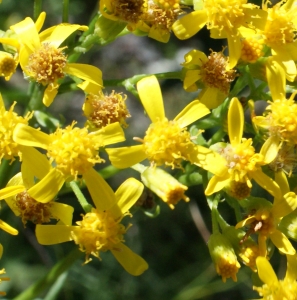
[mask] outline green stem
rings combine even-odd
[[[92,208],[92,205],[89,204],[83,194],[75,181],[71,181],[70,184],[69,184],[76,196],[80,204],[86,213],[90,212]]]
[[[83,255],[83,253],[76,248],[70,252],[67,256],[60,261],[42,278],[38,281],[32,285],[22,293],[15,298],[13,299],[16,300],[29,300],[36,299],[39,294],[43,291],[48,288],[55,283],[59,276],[69,269],[73,263]]]
[[[38,18],[42,10],[42,0],[34,0],[33,16],[34,21],[36,21]]]
[[[31,96],[31,97],[27,106],[27,111],[30,110],[42,110],[44,107],[42,100],[44,95],[45,87],[41,85],[35,83],[31,90],[32,91]]]
[[[68,23],[69,17],[69,0],[63,0],[63,9],[62,22],[64,23]]]

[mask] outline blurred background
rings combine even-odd
[[[102,262],[94,258],[89,264],[82,266],[84,257],[77,261],[67,272],[60,276],[53,289],[59,291],[52,296],[46,291],[37,299],[75,300],[79,299],[90,300],[110,300],[115,299],[152,300],[233,299],[244,299],[257,298],[257,294],[252,291],[251,271],[244,267],[239,270],[237,283],[230,279],[224,284],[216,272],[209,255],[206,242],[211,231],[210,214],[201,186],[189,187],[186,194],[191,198],[190,203],[180,202],[173,211],[164,203],[154,197],[152,212],[160,205],[161,213],[155,218],[148,218],[142,209],[135,210],[133,219],[126,218],[127,223],[131,221],[133,225],[126,234],[126,244],[148,262],[149,268],[144,274],[138,277],[131,276],[120,266],[111,253],[102,253]],[[105,47],[94,46],[86,55],[81,56],[79,62],[94,64],[102,70],[104,80],[128,78],[138,74],[146,74],[179,71],[185,54],[192,49],[199,49],[208,54],[210,50],[221,51],[223,44],[221,40],[210,40],[208,31],[204,29],[195,37],[186,41],[179,41],[173,35],[169,43],[164,44],[145,37],[139,37],[132,34],[120,38]],[[1,208],[1,219],[16,227],[19,231],[19,236],[12,236],[0,230],[0,241],[5,249],[0,263],[0,267],[5,269],[11,281],[2,283],[0,289],[7,292],[7,299],[12,299],[49,271],[52,266],[77,246],[72,242],[46,247],[38,244],[34,235],[35,225],[28,222],[25,229],[20,219],[15,217],[3,201]],[[58,95],[49,110],[50,114],[63,121],[65,126],[77,119],[79,126],[85,123],[81,108],[84,101],[84,92],[78,91],[72,93]],[[166,114],[169,119],[175,117],[187,103],[196,98],[197,93],[187,93],[183,90],[181,80],[162,80],[161,84]],[[3,0],[0,6],[0,29],[4,31],[27,16],[33,17],[33,0]],[[18,101],[17,107],[20,111],[28,99],[27,93],[28,83],[24,78],[22,73],[19,69],[9,82],[0,77],[1,92],[8,108],[13,101]],[[149,122],[138,100],[131,93],[127,92],[127,105],[133,118],[128,119],[127,144],[134,144],[132,136],[143,136]],[[86,25],[98,11],[98,1],[70,0],[70,22]],[[43,29],[60,23],[62,19],[62,1],[48,0],[43,2],[43,9],[48,14]],[[123,170],[107,181],[115,191],[126,178],[132,176],[139,179],[138,173],[132,170]],[[72,193],[65,193],[57,200],[75,207],[74,222],[80,219],[83,212]],[[221,204],[222,213],[230,224],[235,225],[235,221],[226,204]],[[106,86],[106,91],[126,92],[122,89]],[[7,178],[1,178],[3,188],[11,176],[7,174]]]

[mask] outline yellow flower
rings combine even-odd
[[[105,252],[110,250],[115,257],[127,272],[135,276],[141,275],[148,267],[147,263],[140,257],[123,244],[124,240],[123,236],[131,225],[125,226],[120,223],[125,216],[132,216],[128,211],[135,203],[143,192],[143,186],[140,182],[133,178],[126,180],[118,189],[114,194],[111,189],[105,181],[100,177],[98,177],[97,184],[94,191],[96,195],[90,190],[91,195],[96,207],[84,216],[82,221],[78,221],[75,226],[57,225],[37,225],[36,230],[37,239],[40,244],[49,245],[65,242],[73,240],[78,245],[80,250],[86,253],[86,263],[90,262],[89,256],[92,255],[100,259],[100,252]]]
[[[210,109],[215,108],[220,105],[227,96],[229,92],[231,82],[236,78],[236,70],[226,70],[228,61],[222,52],[213,52],[207,57],[203,52],[196,50],[192,50],[185,55],[185,61],[182,65],[184,68],[185,75],[184,82],[184,89],[187,91],[193,91],[198,89],[200,83],[203,88],[199,95],[199,100]]]
[[[221,190],[225,187],[229,187],[231,183],[241,185],[244,183],[248,188],[252,187],[251,179],[254,179],[256,182],[270,193],[275,196],[281,197],[281,193],[279,188],[275,181],[262,172],[261,166],[270,163],[276,156],[278,147],[273,143],[273,139],[271,138],[266,141],[262,147],[260,153],[255,153],[255,149],[252,145],[252,138],[248,139],[242,138],[244,126],[244,115],[242,106],[237,98],[232,98],[230,104],[228,115],[228,131],[230,142],[230,144],[223,143],[219,143],[212,146],[225,160],[225,170],[222,176],[214,175],[209,182],[205,192],[206,195],[210,195]]]
[[[9,110],[6,111],[3,100],[0,93],[0,128],[1,126],[0,135],[0,163],[3,158],[9,160],[14,161],[16,157],[21,157],[22,151],[22,147],[16,142],[12,139],[14,129],[18,124],[22,124],[27,125],[29,120],[32,116],[32,113],[28,113],[23,117],[18,115],[13,111],[16,104],[16,102],[13,103]]]
[[[237,277],[236,275],[240,266],[233,248],[231,244],[227,238],[223,234],[219,233],[216,233],[211,235],[208,242],[208,246],[211,257],[215,265],[216,270],[218,274],[222,277],[223,282],[226,282],[226,279],[231,277],[236,283]]]
[[[14,131],[14,140],[23,145],[34,147],[39,147],[46,150],[51,163],[54,163],[55,167],[49,170],[47,174],[39,182],[29,189],[29,195],[36,200],[43,203],[51,201],[61,188],[65,181],[77,180],[81,176],[85,179],[87,185],[97,184],[92,182],[92,178],[96,178],[97,173],[92,167],[97,163],[105,162],[99,155],[99,148],[107,145],[125,140],[122,128],[117,122],[106,126],[102,129],[91,133],[88,132],[87,128],[82,128],[74,127],[75,121],[72,125],[68,126],[64,129],[59,128],[53,133],[49,135],[29,126],[23,125],[17,126]],[[37,161],[31,160],[30,161],[36,168],[40,168]],[[24,153],[28,150],[26,146],[23,151]],[[85,176],[88,172],[89,176]]]
[[[278,280],[278,279],[271,265],[267,259],[263,257],[258,257],[256,261],[258,270],[258,274],[263,283],[262,287],[253,287],[259,294],[265,300],[292,300],[296,299],[297,291],[297,281],[296,283],[297,275],[296,271],[297,269],[297,259],[296,254],[292,256],[287,256],[287,269],[285,277],[283,280]]]
[[[26,77],[46,87],[43,98],[43,102],[47,107],[52,103],[58,91],[60,79],[64,78],[66,74],[72,75],[95,84],[102,86],[102,74],[100,70],[93,66],[85,64],[67,63],[67,57],[64,51],[67,47],[60,47],[63,42],[73,33],[78,30],[86,30],[88,27],[75,24],[61,24],[50,28],[38,34],[40,28],[41,28],[45,18],[45,12],[41,14],[36,25],[32,19],[27,17],[22,21],[12,26],[11,29],[17,34],[17,38],[15,42],[19,51],[19,56],[20,64]],[[1,42],[4,43],[9,41],[2,39]]]
[[[249,234],[258,233],[258,240],[260,255],[265,257],[267,253],[266,239],[270,238],[274,245],[284,254],[293,255],[295,254],[295,250],[286,236],[278,228],[279,223],[283,217],[289,214],[297,208],[297,198],[296,194],[290,191],[286,177],[283,172],[278,172],[276,175],[276,181],[281,188],[283,196],[279,198],[275,197],[273,204],[261,198],[253,198],[248,200],[248,208],[252,213],[245,219],[237,224],[235,228],[238,228],[249,225]]]
[[[172,28],[176,36],[180,39],[188,39],[194,35],[206,25],[211,32],[211,38],[227,38],[228,41],[229,57],[230,55],[228,68],[232,69],[237,63],[241,55],[242,42],[243,36],[239,33],[239,28],[244,27],[255,29],[258,28],[262,28],[266,18],[266,12],[262,11],[255,5],[247,2],[247,0],[197,0],[194,7],[195,10],[175,22]]]
[[[19,61],[18,59],[18,55],[16,54],[14,57],[12,54],[2,51],[0,51],[0,76],[2,76],[6,79],[4,80],[9,80],[13,74],[14,74]]]
[[[209,149],[193,143],[190,134],[186,129],[186,126],[209,113],[208,108],[198,101],[193,101],[188,105],[170,122],[165,116],[161,90],[158,81],[155,76],[150,76],[142,79],[137,83],[137,87],[140,99],[146,111],[152,122],[148,129],[144,138],[133,138],[143,143],[140,145],[128,147],[106,149],[112,164],[118,168],[126,168],[134,165],[142,161],[147,158],[153,166],[167,165],[173,168],[181,166],[182,161],[186,160],[196,164],[207,170],[211,170],[216,173],[220,174],[222,165],[220,165],[220,155]],[[214,158],[216,161],[216,165],[212,164]]]
[[[46,203],[38,202],[30,196],[30,189],[35,185],[35,178],[42,179],[50,171],[51,167],[49,162],[45,156],[35,149],[31,147],[27,147],[23,155],[24,161],[22,165],[22,171],[10,179],[6,187],[0,190],[0,199],[4,199],[16,216],[20,216],[24,225],[29,221],[30,221],[36,224],[40,224],[50,222],[51,219],[56,219],[65,224],[71,224],[72,221],[73,207],[65,204],[52,201]]]
[[[297,123],[296,119],[297,109],[297,104],[295,103],[294,98],[297,92],[294,92],[289,99],[279,99],[268,103],[270,104],[266,109],[264,116],[257,116],[253,118],[253,122],[259,127],[267,131],[268,135],[273,138],[275,146],[279,146],[280,142],[285,142],[289,145],[293,146],[297,144]]]

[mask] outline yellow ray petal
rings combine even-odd
[[[135,146],[118,148],[107,148],[105,149],[109,156],[109,158],[113,166],[120,169],[127,168],[132,166],[142,161],[147,158],[146,154],[143,150],[143,145],[139,145]]]
[[[243,109],[241,104],[238,99],[234,97],[231,100],[228,113],[228,132],[230,141],[232,145],[233,146],[234,146],[241,143],[242,135],[243,135],[244,119]]]
[[[258,274],[260,278],[263,282],[269,286],[278,281],[277,277],[273,269],[267,259],[264,257],[259,256],[256,260],[257,270],[258,268]]]
[[[91,169],[84,173],[83,177],[85,181],[94,203],[96,208],[100,211],[107,210],[111,208],[116,202],[116,198],[112,189],[111,188],[98,172],[92,168]]]
[[[46,17],[46,13],[45,12],[41,12],[37,19],[35,23],[35,26],[38,33],[41,29],[44,23]]]
[[[227,185],[228,185],[229,181],[230,181],[230,177],[228,175],[224,177],[213,176],[209,182],[205,191],[205,195],[209,196],[210,195],[221,190]]]
[[[159,83],[156,77],[154,75],[152,76],[146,77],[137,82],[137,88],[139,95],[141,101],[148,115],[152,122],[156,122],[157,120],[161,120],[165,118],[165,115],[162,95]]]
[[[19,193],[24,191],[25,190],[25,186],[23,185],[17,185],[15,186],[9,186],[4,188],[0,190],[0,200],[13,196]]]
[[[294,255],[296,252],[290,241],[288,239],[283,233],[278,230],[275,230],[274,232],[270,234],[270,237],[273,243],[282,253],[290,255]]]
[[[210,113],[209,109],[203,104],[197,100],[194,100],[183,109],[174,119],[174,120],[178,121],[179,124],[181,128],[185,127],[199,119]]]
[[[50,245],[57,244],[65,242],[70,241],[72,240],[71,235],[71,231],[73,231],[76,227],[77,226],[56,225],[38,225],[37,224],[35,234],[36,232],[36,237],[39,243],[43,245]]]
[[[285,278],[285,282],[286,280],[295,281],[297,278],[297,256],[296,254],[294,255],[287,255],[287,270]]]
[[[13,137],[14,141],[22,145],[35,147],[39,147],[45,149],[47,149],[48,144],[51,142],[50,136],[45,133],[32,127],[19,123],[15,128],[13,133]]]
[[[236,66],[239,59],[241,55],[241,51],[242,45],[241,41],[242,37],[239,35],[234,34],[230,35],[228,34],[227,38],[228,40],[229,59],[229,64],[228,62],[227,70],[233,69]]]
[[[141,275],[144,271],[148,269],[148,265],[146,261],[141,257],[135,253],[130,249],[128,247],[121,243],[120,243],[115,246],[115,250],[111,250],[111,251],[120,264],[121,264],[126,271],[132,275],[137,276]]]
[[[260,153],[264,158],[264,163],[267,164],[271,163],[276,157],[278,153],[279,147],[279,139],[276,137],[270,136],[265,142],[261,148]]]
[[[19,50],[20,48],[20,44],[18,40],[17,39],[9,38],[0,38],[0,43],[12,46]]]
[[[200,70],[187,70],[186,75],[184,79],[184,85],[183,85],[185,90],[187,90],[193,86],[191,85],[193,85],[202,77],[200,73]]]
[[[88,28],[87,26],[83,26],[76,24],[66,24],[62,23],[55,27],[50,36],[46,41],[47,42],[48,42],[52,45],[58,48],[71,34],[78,30],[86,31]]]
[[[92,133],[90,134],[93,135],[97,135],[101,137],[99,138],[103,138],[104,146],[120,142],[125,141],[125,135],[123,130],[119,122],[114,122],[116,123],[109,124],[103,128],[99,130]]]
[[[29,195],[37,201],[42,203],[46,203],[53,200],[63,185],[65,181],[65,179],[61,172],[53,168],[44,178],[32,187],[27,191]]]
[[[226,97],[226,95],[220,92],[217,88],[211,87],[206,87],[204,88],[203,88],[199,95],[199,96],[201,103],[205,104],[209,109],[213,109],[219,106],[223,101]]]
[[[293,192],[288,192],[290,193],[286,193],[283,198],[276,202],[274,202],[272,209],[272,213],[275,218],[281,218],[285,216],[294,211],[297,207],[297,195]]]
[[[2,220],[0,220],[0,228],[8,233],[12,235],[18,235],[18,231],[14,228],[12,227],[8,224]]]
[[[250,224],[256,220],[255,217],[256,216],[251,216],[237,223],[235,228],[237,228],[235,229],[241,228],[249,224]]]
[[[286,174],[281,170],[282,171],[275,172],[275,180],[276,182],[279,186],[283,195],[288,194],[286,193],[290,192],[290,189]]]
[[[58,92],[59,85],[56,83],[54,83],[47,86],[44,92],[43,99],[43,104],[48,107],[51,105],[56,96]]]
[[[118,218],[128,211],[137,201],[140,197],[142,193],[144,188],[143,184],[139,181],[133,178],[129,178],[123,183],[121,185],[117,190],[115,194],[117,201],[116,205],[111,209],[116,220]]]
[[[207,14],[205,10],[199,10],[190,13],[178,20],[173,24],[172,29],[174,33],[178,38],[182,40],[187,39],[193,36],[194,35],[204,27],[206,23],[208,18]]]
[[[70,63],[68,64],[67,64],[64,70],[65,73],[75,76],[81,79],[86,80],[98,85],[99,86],[103,86],[102,75],[102,73],[100,69],[94,66],[86,64]]]
[[[61,203],[56,202],[52,202],[50,209],[52,216],[63,222],[64,225],[71,225],[72,223],[72,218],[74,209],[72,206]]]

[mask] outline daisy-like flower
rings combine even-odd
[[[24,225],[29,221],[30,221],[36,224],[40,224],[50,222],[51,219],[56,219],[65,224],[71,224],[72,221],[73,207],[65,204],[52,201],[46,203],[42,203],[43,201],[38,202],[30,196],[30,189],[35,185],[35,178],[42,179],[49,172],[51,168],[50,164],[45,155],[42,154],[33,147],[28,147],[23,155],[24,162],[22,164],[22,171],[10,179],[6,187],[0,190],[0,199],[4,199],[16,216],[20,216]],[[35,168],[37,164],[39,168]]]
[[[0,152],[0,162],[3,158],[11,161],[11,162],[15,160],[15,157],[21,157],[22,153],[22,147],[18,143],[13,140],[12,135],[13,137],[13,132],[17,124],[22,124],[27,125],[29,120],[32,116],[32,113],[28,113],[23,117],[19,115],[13,111],[16,104],[16,102],[13,103],[9,110],[6,110],[4,104],[1,94],[0,95]]]
[[[287,269],[285,277],[283,280],[279,280],[276,275],[271,265],[267,259],[263,257],[259,256],[256,261],[257,266],[258,270],[258,274],[260,278],[263,283],[262,287],[253,286],[253,289],[257,291],[263,300],[279,300],[281,299],[292,300],[296,299],[297,291],[297,281],[296,283],[297,275],[297,259],[296,255],[290,256],[287,255]]]
[[[282,218],[294,211],[297,207],[297,197],[295,193],[290,191],[288,183],[285,174],[279,171],[276,175],[276,181],[281,188],[283,196],[279,198],[275,197],[273,204],[261,198],[253,198],[248,200],[248,209],[251,213],[248,217],[237,224],[235,228],[238,228],[249,225],[248,235],[250,234],[257,233],[258,235],[259,254],[265,257],[267,253],[267,249],[266,242],[269,237],[274,244],[283,254],[293,255],[295,254],[295,250],[288,238],[277,228]]]
[[[144,259],[133,252],[123,244],[124,240],[124,235],[131,225],[125,226],[120,223],[125,216],[132,216],[128,211],[135,203],[143,192],[143,186],[140,182],[133,178],[126,180],[118,189],[114,194],[108,184],[100,177],[97,177],[97,186],[89,190],[96,207],[86,214],[81,221],[76,222],[77,225],[72,226],[62,225],[37,225],[36,230],[36,235],[40,244],[49,245],[70,241],[74,241],[79,247],[81,251],[86,253],[86,264],[91,260],[88,256],[92,255],[100,259],[100,252],[105,252],[110,250],[117,260],[123,266],[126,271],[135,276],[141,275],[148,267]]]
[[[180,39],[188,39],[194,35],[206,25],[211,32],[211,38],[227,38],[228,42],[229,56],[229,61],[228,68],[232,69],[235,67],[241,55],[242,42],[243,38],[239,31],[239,28],[243,27],[255,29],[262,29],[265,23],[266,16],[266,12],[260,9],[255,5],[250,3],[246,0],[199,0],[195,2],[194,11],[188,14],[175,22],[172,27],[174,34]]]
[[[268,176],[262,171],[261,166],[269,163],[276,157],[278,146],[275,145],[272,138],[267,139],[261,148],[260,153],[256,153],[254,148],[252,145],[252,139],[243,138],[244,120],[244,115],[242,106],[237,98],[232,98],[230,104],[228,115],[228,132],[230,143],[219,143],[212,146],[225,160],[225,171],[223,176],[214,175],[209,182],[205,192],[206,195],[210,195],[226,187],[233,187],[233,197],[239,185],[239,197],[241,194],[241,189],[247,187],[250,189],[252,186],[251,180],[253,179],[261,186],[274,196],[281,197],[281,192],[279,186]]]
[[[27,17],[22,21],[10,27],[17,35],[16,39],[0,39],[0,42],[16,45],[19,52],[19,58],[22,69],[26,77],[46,87],[43,98],[43,102],[47,107],[52,103],[58,91],[60,79],[64,78],[66,74],[75,76],[84,80],[90,81],[102,87],[102,74],[100,70],[93,66],[85,64],[71,63],[67,62],[67,57],[64,51],[67,47],[60,47],[63,42],[73,33],[78,30],[86,30],[88,27],[75,24],[61,24],[50,28],[38,34],[39,31],[42,26],[45,19],[45,13],[41,13],[36,25],[31,18]]]
[[[226,70],[228,61],[222,52],[213,52],[207,57],[203,52],[196,50],[192,50],[185,55],[185,61],[182,65],[185,73],[184,84],[184,89],[187,91],[193,91],[198,89],[199,85],[202,85],[202,90],[199,95],[199,100],[210,109],[215,108],[220,105],[227,96],[229,92],[231,82],[236,78],[236,70]]]
[[[152,122],[147,131],[144,139],[133,138],[143,144],[135,146],[118,148],[110,148],[106,149],[112,164],[118,168],[126,168],[134,165],[142,161],[147,158],[153,166],[167,165],[173,168],[177,167],[181,167],[181,162],[186,160],[196,164],[201,167],[219,174],[221,173],[222,162],[220,155],[214,151],[193,143],[190,134],[186,129],[186,126],[208,114],[210,112],[205,105],[196,100],[187,105],[171,122],[165,116],[161,90],[158,81],[155,76],[150,76],[144,78],[137,83],[137,87],[140,99],[146,111]],[[211,163],[215,160],[217,165]]]
[[[179,15],[183,13],[180,6],[180,0],[137,0],[102,0],[100,3],[100,11],[105,18],[115,21],[123,22],[127,22],[127,29],[136,33],[144,33],[154,39],[165,43],[169,41],[171,29],[173,24],[177,19]]]
[[[270,106],[267,106],[263,116],[257,116],[253,118],[254,124],[259,127],[264,129],[268,136],[273,137],[273,139],[275,146],[279,146],[280,142],[284,142],[289,145],[293,146],[297,144],[297,122],[296,118],[297,110],[297,105],[294,100],[297,91],[291,95],[290,99],[279,99],[269,102]]]
[[[54,163],[55,167],[49,170],[47,173],[39,182],[29,189],[29,195],[36,200],[43,203],[51,201],[55,196],[66,181],[76,180],[82,176],[86,181],[86,185],[97,184],[90,180],[86,180],[85,175],[89,173],[94,175],[86,177],[89,179],[93,176],[96,181],[97,172],[92,167],[97,163],[101,163],[105,161],[99,156],[99,148],[111,144],[125,140],[123,131],[119,123],[114,123],[106,126],[102,129],[91,133],[88,132],[87,128],[81,128],[75,127],[75,122],[63,129],[59,128],[53,134],[47,134],[40,131],[29,126],[23,125],[17,126],[14,131],[14,140],[23,145],[45,149],[50,160],[50,163]],[[36,168],[40,168],[37,161],[31,160],[30,161]],[[27,147],[23,149],[24,154],[27,150]]]

